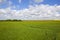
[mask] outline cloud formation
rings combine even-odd
[[[2,1],[4,0],[0,0],[0,4]]]
[[[19,3],[21,3],[21,0],[19,0]]]
[[[45,1],[43,0],[34,0],[34,2],[39,3]]]
[[[21,10],[13,10],[9,7],[5,9],[0,9],[0,19],[15,19],[28,20],[50,20],[54,19],[52,20],[56,19],[60,19],[60,5],[53,5],[55,6],[46,5],[40,4],[42,5],[38,5],[34,6],[30,5],[29,8],[28,8]]]
[[[5,0],[0,0],[0,3],[7,1]]]

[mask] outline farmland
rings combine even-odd
[[[0,21],[0,40],[60,40],[60,21],[58,20],[41,20],[43,21],[38,20],[36,21]]]

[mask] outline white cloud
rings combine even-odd
[[[34,0],[34,2],[39,3],[45,1],[43,0]]]
[[[0,0],[0,3],[7,1],[5,0]]]
[[[4,0],[0,0],[0,4],[2,1]]]
[[[21,0],[19,0],[19,3],[21,3]]]
[[[47,5],[40,4],[42,5],[38,5],[34,6],[30,5],[28,9],[27,8],[22,10],[12,10],[11,8],[1,9],[0,10],[0,19],[16,19],[29,20],[43,20],[41,19],[45,20],[48,19],[49,20],[54,19],[52,20],[56,19],[60,19],[60,4],[59,6],[57,5],[53,6]]]
[[[0,0],[1,3],[3,1],[1,0]]]

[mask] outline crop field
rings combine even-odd
[[[38,21],[0,21],[0,40],[60,40],[60,21],[58,20],[54,20],[56,21],[52,20],[46,20],[40,21],[36,20]]]

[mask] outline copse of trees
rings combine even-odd
[[[12,19],[14,20],[8,19],[4,20],[0,20],[1,21],[21,21],[23,20]]]

